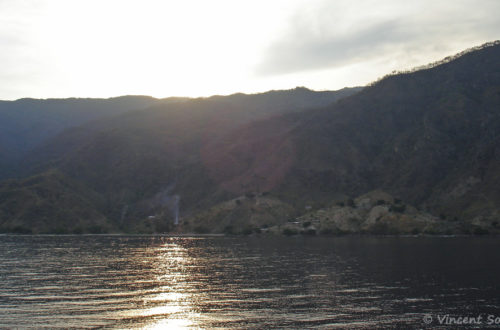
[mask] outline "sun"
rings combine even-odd
[[[256,84],[250,80],[263,48],[269,41],[269,35],[279,28],[279,24],[272,22],[278,12],[281,16],[285,7],[282,1],[271,4],[260,2],[243,3],[230,1],[96,1],[51,1],[46,4],[43,21],[35,39],[42,41],[39,45],[50,61],[53,74],[57,78],[61,88],[69,95],[79,95],[104,96],[130,94],[142,94],[160,97],[173,95],[184,96],[204,96],[255,89]]]

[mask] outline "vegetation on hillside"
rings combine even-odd
[[[31,178],[5,181],[0,187],[0,224],[3,231],[61,232],[88,231],[95,225],[110,231],[132,232],[181,231],[243,233],[261,231],[295,233],[337,233],[352,232],[381,233],[474,233],[497,232],[500,204],[500,44],[494,43],[418,71],[389,76],[361,90],[355,89],[336,92],[314,92],[303,88],[252,95],[239,94],[206,98],[159,102],[141,110],[129,112],[64,131],[48,139],[25,158],[24,167],[30,171]],[[383,199],[372,200],[369,208],[360,208],[357,197],[373,190],[383,190],[405,203]],[[181,225],[174,226],[176,207],[180,207]],[[380,215],[380,221],[370,222],[372,212]]]

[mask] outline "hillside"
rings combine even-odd
[[[78,181],[105,200],[104,205],[95,206],[97,212],[101,212],[114,224],[122,223],[127,228],[134,228],[133,220],[147,217],[156,207],[150,207],[151,201],[168,186],[175,185],[176,193],[181,194],[183,210],[201,210],[232,196],[211,180],[200,156],[200,152],[207,141],[215,140],[234,129],[255,121],[285,113],[298,112],[313,106],[330,104],[342,97],[357,92],[360,88],[346,89],[336,92],[316,92],[301,88],[288,91],[276,91],[252,95],[238,94],[225,97],[219,96],[203,99],[183,99],[179,102],[162,101],[148,108],[104,119],[64,131],[33,150],[24,160],[17,172],[35,175],[56,167],[68,177]]]
[[[418,207],[451,220],[465,220],[477,217],[496,221],[500,206],[499,182],[500,82],[500,44],[490,46],[465,54],[449,62],[417,72],[389,76],[351,97],[343,99],[331,106],[304,113],[290,115],[254,125],[243,131],[234,132],[224,139],[234,142],[228,150],[221,149],[218,158],[220,165],[249,158],[253,151],[245,146],[257,145],[262,141],[276,141],[282,153],[274,153],[272,158],[245,169],[245,173],[256,173],[260,179],[260,185],[272,189],[284,201],[303,206],[309,204],[321,207],[333,199],[346,195],[353,197],[374,189],[382,189]],[[284,164],[279,173],[265,171],[266,164]],[[270,129],[266,131],[263,127],[279,127],[279,133]],[[245,181],[244,175],[240,172],[235,179]]]
[[[96,233],[107,232],[113,229],[106,217],[96,210],[104,203],[97,194],[93,193],[77,182],[65,176],[57,170],[51,170],[41,174],[21,180],[8,180],[0,184],[0,232],[31,233],[82,233],[87,232]]]
[[[155,103],[159,100],[145,96],[124,96],[110,99],[51,99],[43,100],[26,98],[14,101],[0,101],[0,179],[8,177],[15,174],[16,161],[20,160],[36,147],[68,128],[75,127],[94,120],[123,113],[131,110],[142,109]]]
[[[96,219],[101,214],[108,230],[131,232],[178,231],[225,232],[244,233],[265,226],[272,232],[289,221],[302,223],[319,219],[318,229],[333,232],[404,233],[420,232],[439,233],[499,232],[497,219],[500,211],[500,135],[500,43],[493,43],[420,70],[388,76],[363,89],[349,89],[336,92],[315,92],[302,88],[251,95],[239,94],[169,102],[159,102],[141,110],[128,112],[63,131],[36,148],[22,161],[30,175],[46,177],[56,169],[58,182],[68,181],[66,191],[75,195],[61,205],[80,204],[61,226],[60,231],[72,231],[71,217],[82,218],[80,205],[86,205]],[[21,179],[1,186],[7,205],[33,194],[13,195],[10,190],[33,191],[32,186]],[[384,190],[393,200],[383,206],[374,201],[366,210],[358,206],[355,201],[369,191]],[[34,219],[56,205],[56,200],[37,195],[39,208],[30,216]],[[9,213],[3,212],[0,224],[21,218],[22,208],[9,207]],[[369,220],[372,211],[380,215],[381,223],[372,228]],[[173,226],[180,209],[180,226]],[[52,227],[40,228],[36,231],[50,231]]]

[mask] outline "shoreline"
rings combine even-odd
[[[358,234],[354,233],[350,234],[334,235],[306,235],[300,234],[294,235],[272,234],[233,235],[229,235],[221,233],[205,234],[188,233],[182,234],[157,233],[151,234],[144,233],[144,234],[111,233],[93,234],[30,234],[8,233],[0,233],[0,237],[5,236],[21,236],[25,237],[29,236],[46,237],[84,237],[89,236],[112,237],[161,237],[184,238],[222,237],[233,238],[274,238],[278,237],[293,238],[301,237],[314,239],[315,238],[330,238],[353,237],[361,237],[365,238],[369,237],[388,238],[426,238],[430,237],[437,238],[449,238],[472,237],[500,237],[500,234],[484,234],[480,235],[468,234],[454,234],[450,235],[446,234],[425,234],[411,235],[404,234],[400,235],[390,234]]]

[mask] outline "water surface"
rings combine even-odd
[[[10,236],[0,236],[0,327],[95,328],[214,328],[387,328],[424,327],[423,317],[430,315],[432,328],[438,326],[438,315],[464,316],[491,315],[500,316],[500,274],[499,239],[494,237],[479,238],[471,237],[353,237],[231,238],[223,237],[95,236]]]

